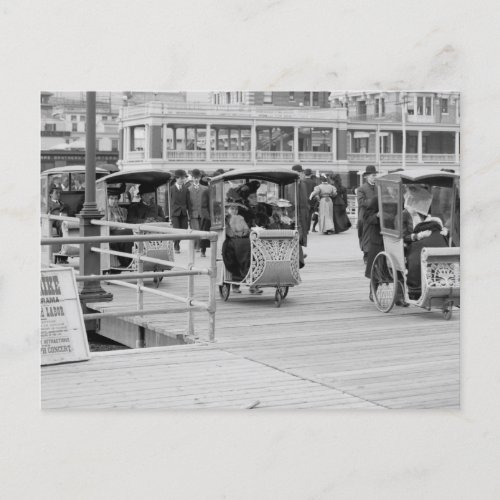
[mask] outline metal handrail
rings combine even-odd
[[[207,310],[209,322],[208,332],[210,342],[215,339],[215,317],[216,305],[215,301],[217,233],[210,231],[185,230],[156,226],[152,223],[144,224],[131,224],[97,220],[92,220],[91,224],[113,228],[129,228],[147,232],[150,234],[49,238],[41,238],[41,245],[80,244],[120,242],[137,242],[141,253],[143,241],[158,241],[189,240],[189,258],[187,266],[178,266],[182,271],[142,272],[142,262],[149,262],[157,263],[166,266],[174,266],[173,262],[146,256],[95,247],[91,247],[89,251],[105,254],[126,256],[137,260],[139,272],[121,276],[115,276],[111,280],[109,275],[76,276],[76,281],[104,281],[137,290],[137,310],[118,311],[110,313],[92,313],[83,315],[86,320],[95,319],[104,317],[139,316],[164,312],[181,312],[186,311],[188,315],[188,322],[187,331],[190,336],[194,336],[193,310]],[[188,276],[188,292],[187,297],[145,287],[143,283],[144,278],[162,276]],[[165,309],[145,309],[143,302],[143,293],[149,293],[180,302],[185,304],[184,308],[166,311]],[[211,258],[209,268],[195,268],[194,263],[195,257],[194,240],[206,239],[210,240]],[[208,301],[204,302],[194,299],[194,279],[195,275],[209,275],[209,282]],[[45,215],[46,219],[79,221],[79,219],[52,215]],[[137,279],[135,284],[122,282],[131,279]]]

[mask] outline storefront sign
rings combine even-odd
[[[66,267],[41,270],[41,294],[40,298],[41,312],[41,364],[45,365],[86,360],[90,358],[88,342],[73,268]]]

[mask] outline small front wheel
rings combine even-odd
[[[219,286],[219,290],[221,298],[225,301],[227,301],[229,297],[230,293],[230,284],[226,283],[223,283],[225,284]]]
[[[453,302],[446,302],[443,306],[442,312],[444,321],[445,320],[450,320],[452,316],[452,314]]]

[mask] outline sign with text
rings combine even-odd
[[[41,321],[41,365],[88,360],[90,356],[88,342],[75,277],[74,270],[68,267],[45,269],[41,271],[40,291]]]

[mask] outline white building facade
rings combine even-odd
[[[124,169],[141,166],[148,167],[160,166],[168,168],[199,168],[209,172],[221,168],[235,168],[253,166],[291,166],[298,162],[305,168],[324,171],[347,172],[348,167],[345,147],[347,129],[346,110],[342,108],[294,109],[276,106],[214,105],[187,102],[183,105],[150,102],[144,105],[123,107],[120,113],[120,155],[119,166]]]

